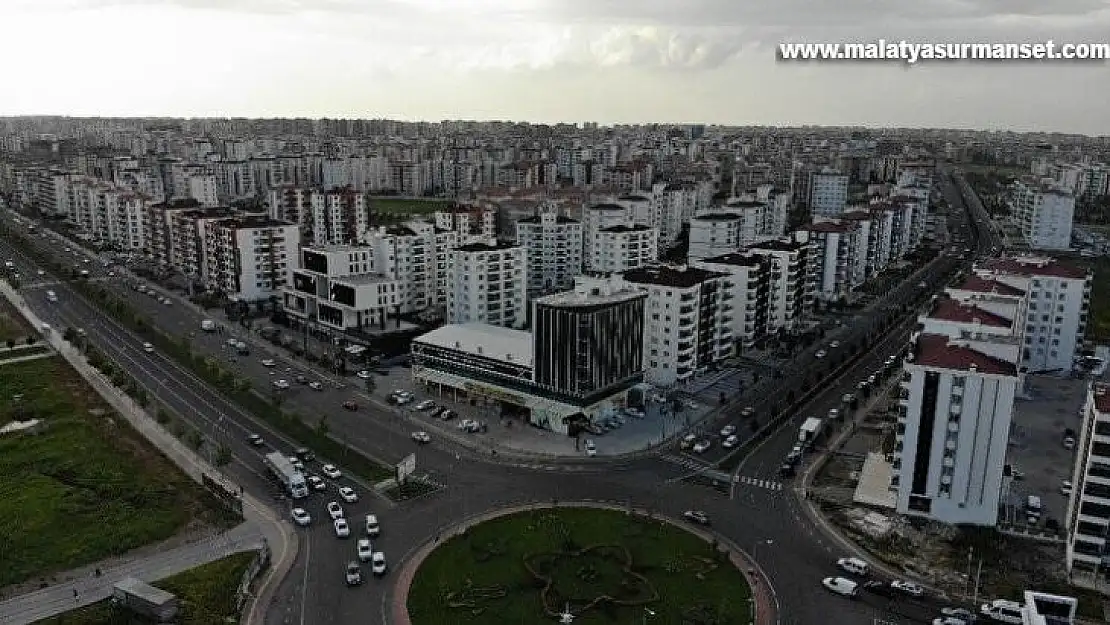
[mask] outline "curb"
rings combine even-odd
[[[408,615],[407,600],[412,581],[422,562],[438,547],[441,537],[446,540],[461,534],[472,525],[497,518],[530,511],[563,508],[591,508],[636,514],[665,522],[673,526],[691,533],[708,542],[715,542],[726,547],[731,561],[746,579],[750,587],[754,614],[752,625],[779,625],[781,621],[781,605],[769,577],[751,556],[727,538],[709,530],[691,525],[677,519],[649,512],[645,509],[608,501],[578,500],[565,502],[536,503],[497,509],[468,517],[443,532],[438,531],[433,538],[412,549],[402,557],[403,565],[396,583],[386,592],[381,611],[382,623],[389,625],[412,625]]]

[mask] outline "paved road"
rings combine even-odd
[[[715,529],[750,552],[768,569],[784,609],[783,623],[826,623],[830,614],[846,625],[861,624],[886,613],[882,607],[863,602],[850,604],[819,590],[818,579],[832,573],[830,556],[817,540],[800,531],[788,490],[778,491],[750,504],[714,496],[713,491],[671,479],[689,472],[685,467],[650,457],[627,460],[611,466],[591,465],[555,472],[556,467],[532,468],[500,465],[447,441],[419,450],[419,465],[448,488],[437,495],[395,506],[364,496],[353,512],[360,514],[372,509],[380,515],[384,531],[380,543],[392,564],[456,520],[502,505],[519,505],[541,500],[592,499],[650,507],[674,516],[689,508],[705,509],[715,520]],[[285,453],[296,446],[212,392],[202,382],[161,355],[144,353],[140,340],[82,300],[64,285],[26,284],[24,289],[32,306],[60,326],[79,326],[111,357],[126,365],[154,395],[170,403],[200,430],[229,444],[235,455],[232,471],[249,491],[272,495],[273,487],[261,476],[257,450],[244,443],[247,432],[259,432]],[[322,522],[304,532],[298,566],[279,588],[280,603],[267,616],[270,623],[357,623],[381,608],[388,584],[374,581],[357,590],[346,590],[341,581],[341,566],[354,555],[353,541],[336,539]],[[392,462],[415,449],[407,438],[409,426],[370,406],[356,417],[337,410],[342,398],[358,391],[346,386],[316,393],[303,388],[289,395],[288,403],[328,415],[333,433],[346,439],[352,447]],[[845,330],[844,349],[872,332],[894,311],[879,308]],[[264,386],[273,377],[253,359],[240,359],[239,369]],[[806,380],[802,375],[766,383],[764,395],[781,395],[784,388],[800,388]],[[155,318],[155,323],[177,324],[176,333],[185,330],[174,320],[180,306],[169,306]],[[44,301],[46,289],[56,290],[60,300],[56,306]],[[216,354],[212,340],[198,333],[197,343]],[[93,268],[92,280],[113,281],[104,270]],[[322,498],[314,495],[310,508],[319,517]],[[831,361],[811,358],[810,365],[826,368]],[[29,276],[36,270],[22,259],[21,272]],[[0,241],[0,256],[17,254]],[[55,244],[53,252],[64,254],[63,247]]]

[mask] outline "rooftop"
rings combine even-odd
[[[533,348],[532,336],[530,332],[477,323],[446,325],[418,337],[413,341],[449,349],[452,349],[529,367],[533,365]]]
[[[850,225],[829,221],[821,221],[819,222],[814,222],[803,227],[803,229],[813,232],[824,233],[845,233],[850,231],[851,229]]]
[[[650,227],[642,224],[634,224],[630,225],[623,224],[619,225],[616,225],[600,229],[600,232],[618,233],[635,232],[641,232],[650,230]]]
[[[1011,286],[997,281],[972,275],[956,288],[960,290],[970,291],[980,293],[987,293],[1019,297],[1025,294],[1023,290]]]
[[[590,287],[586,286],[537,298],[533,301],[537,306],[560,307],[570,308],[575,307],[594,306],[618,303],[646,297],[644,291],[632,288],[614,289],[600,286]]]
[[[989,375],[1017,376],[1017,369],[1015,364],[985,354],[964,345],[959,341],[950,340],[948,336],[935,334],[919,334],[914,342],[912,356],[909,364],[913,365],[961,371],[975,371]]]
[[[625,211],[627,209],[620,205],[613,203],[599,203],[601,204],[596,204],[589,207],[590,210],[621,211]]]
[[[416,236],[417,233],[409,227],[401,225],[390,225],[384,227],[384,232],[386,235],[399,236]]]
[[[740,215],[724,212],[716,212],[712,213],[705,213],[694,217],[694,220],[710,222],[723,221],[736,221],[741,219]]]
[[[541,215],[534,215],[532,216],[523,218],[518,220],[518,223],[533,224],[538,224],[542,222],[542,218]],[[564,215],[555,215],[555,222],[558,224],[575,224],[580,222]]]
[[[392,282],[393,279],[383,274],[377,273],[368,273],[364,274],[357,274],[340,276],[331,279],[332,282],[345,284],[351,286],[367,285]]]
[[[959,323],[977,324],[1001,328],[1011,328],[1012,320],[970,304],[963,303],[952,298],[942,297],[937,300],[927,316],[934,319]]]
[[[1054,277],[1074,279],[1085,279],[1089,274],[1082,268],[1062,263],[1056,259],[1048,257],[1028,256],[991,259],[984,263],[984,267],[997,272],[1032,277]]]
[[[649,197],[643,195],[633,194],[627,194],[619,197],[618,200],[623,201],[650,201]]]
[[[651,284],[681,288],[690,288],[711,279],[725,275],[721,273],[684,266],[675,267],[669,266],[654,266],[630,270],[623,274],[624,279],[629,282],[640,284]]]
[[[808,243],[795,240],[787,240],[779,239],[775,240],[764,241],[753,245],[748,248],[752,250],[777,251],[783,251],[790,252],[799,251],[805,247]]]
[[[754,208],[766,206],[766,203],[752,200],[737,199],[733,199],[726,202],[726,207],[747,208]]]
[[[709,258],[701,259],[700,263],[708,263],[735,266],[760,266],[765,260],[758,255],[750,254],[745,254],[733,252]]]
[[[488,252],[508,250],[519,246],[510,242],[499,241],[494,243],[475,242],[460,246],[455,250],[462,252]]]

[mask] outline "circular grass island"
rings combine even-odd
[[[513,513],[476,524],[442,543],[420,564],[408,592],[407,607],[412,625],[501,625],[557,623],[568,604],[576,625],[642,625],[646,622],[661,625],[723,625],[749,622],[752,614],[751,591],[744,576],[721,547],[668,522],[618,510],[587,507],[548,507]]]

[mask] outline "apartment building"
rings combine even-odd
[[[770,271],[768,279],[768,304],[767,331],[793,330],[799,326],[805,314],[813,310],[817,297],[819,263],[818,252],[808,232],[798,231],[788,237],[759,243],[749,248],[749,252],[768,259],[770,263]]]
[[[1110,385],[1097,382],[1090,384],[1082,410],[1083,422],[1076,448],[1076,456],[1072,480],[1073,488],[1069,499],[1066,520],[1066,566],[1070,579],[1073,584],[1105,591],[1110,580],[1110,568],[1108,561],[1107,537],[1110,533]]]
[[[600,249],[600,231],[607,228],[619,226],[625,226],[633,224],[629,209],[624,205],[617,203],[599,203],[584,208],[582,212],[582,218],[584,245],[583,265],[586,271],[598,271],[593,268],[601,261],[595,257],[595,252]]]
[[[520,328],[525,325],[527,317],[527,261],[524,247],[493,240],[486,240],[461,245],[452,252],[448,267],[447,321],[452,324],[468,324],[479,323],[510,328]]]
[[[204,286],[209,290],[221,292],[236,301],[253,302],[279,297],[299,263],[300,233],[296,225],[259,215],[239,215],[222,219],[205,220],[203,227],[203,261],[201,275]]]
[[[1085,270],[1051,258],[1030,255],[989,260],[973,270],[978,277],[1006,285],[1012,289],[1026,294],[1028,304],[1025,314],[1024,345],[1020,366],[1031,372],[1070,374],[1081,351],[1089,316],[1093,275]]]
[[[866,263],[859,262],[860,231],[858,221],[832,221],[820,220],[801,228],[810,234],[816,267],[816,294],[818,299],[825,302],[846,301],[851,297],[852,291],[864,282]]]
[[[847,204],[849,176],[831,168],[824,168],[810,174],[809,181],[808,204],[811,216],[819,216],[835,217],[843,212]]]
[[[457,233],[461,242],[466,242],[473,237],[484,238],[497,237],[497,215],[495,210],[462,207],[456,210],[435,212],[433,216],[435,226],[440,229],[453,231]]]
[[[574,278],[582,273],[584,248],[583,227],[582,222],[551,212],[544,212],[533,216],[519,220],[516,225],[516,242],[524,249],[527,260],[528,278],[527,292],[529,298],[547,293],[574,288]]]
[[[92,177],[72,177],[64,186],[64,198],[70,222],[81,230],[82,234],[92,241],[105,245],[112,245],[124,250],[140,251],[145,249],[148,230],[145,224],[147,197]]]
[[[368,246],[373,250],[371,270],[397,282],[399,291],[398,296],[399,312],[404,313],[422,311],[432,306],[439,277],[434,238],[435,227],[424,222],[413,221],[403,224],[384,226],[368,231],[366,237]]]
[[[733,336],[738,345],[745,349],[751,349],[757,340],[767,335],[770,327],[770,318],[775,314],[772,308],[771,290],[772,262],[769,256],[756,254],[749,252],[735,252],[691,262],[692,267],[718,273],[728,274],[735,294],[735,314],[732,321]]]
[[[590,242],[589,255],[591,262],[587,269],[592,272],[603,274],[617,273],[649,265],[657,261],[659,254],[657,229],[637,224],[622,224],[599,229],[595,232]]]
[[[374,252],[369,246],[338,246],[308,247],[302,248],[300,268],[292,270],[292,279],[282,290],[283,309],[291,316],[309,323],[342,331],[355,329],[384,328],[388,317],[400,313],[402,285],[396,280],[373,271]]]
[[[1016,180],[1009,190],[1010,219],[1020,230],[1023,237],[1030,248],[1040,250],[1070,250],[1075,204],[1075,196],[1069,191],[1060,187],[1051,185],[1046,181]]]
[[[365,194],[348,187],[325,190],[288,186],[283,186],[269,191],[267,205],[271,217],[297,224],[301,229],[303,239],[310,244],[320,246],[365,243],[370,225],[370,216]]]
[[[891,225],[893,220],[891,212],[875,207],[869,207],[865,209],[847,210],[841,215],[839,222],[851,225],[856,234],[856,244],[852,255],[856,273],[856,279],[861,283],[884,270],[891,261]]]
[[[970,335],[959,338],[926,330],[915,334],[904,366],[894,453],[892,488],[897,491],[896,510],[901,514],[925,518],[949,524],[993,526],[997,523],[1003,484],[1003,474],[1015,393],[1019,383],[1016,362],[1005,359],[1006,346],[997,344],[988,336],[976,336],[975,327],[992,326],[997,320],[978,313],[991,324],[971,324]],[[958,309],[933,312],[947,317],[942,326],[955,325],[957,316],[968,317]],[[950,301],[941,306],[952,308]]]

